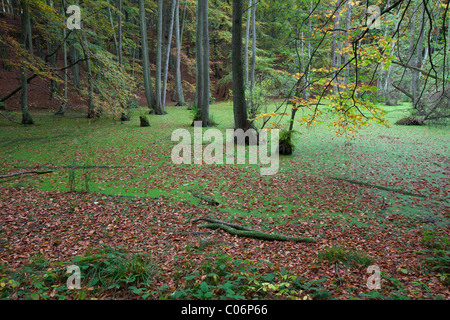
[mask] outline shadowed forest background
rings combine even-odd
[[[448,120],[450,116],[450,13],[448,0],[382,0],[378,1],[264,0],[139,0],[77,1],[3,0],[0,14],[0,296],[5,299],[354,299],[449,299],[449,141]],[[174,164],[171,159],[172,133],[179,128],[193,132],[193,121],[202,121],[202,127],[259,133],[279,129],[280,170],[273,176],[260,176],[260,164]],[[81,276],[78,289],[68,288],[68,265],[78,266]],[[235,144],[247,151],[256,146]],[[376,266],[379,273],[368,272],[368,266]],[[379,287],[369,281],[379,275]]]

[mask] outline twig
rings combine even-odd
[[[51,173],[54,171],[25,171],[23,172],[15,173],[3,175],[0,176],[0,178],[6,178],[20,175],[21,176],[25,174],[44,174]]]

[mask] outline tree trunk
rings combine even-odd
[[[67,67],[68,63],[67,58],[67,52],[66,33],[66,29],[64,25],[63,28],[63,36],[64,40],[63,45],[63,50],[64,68],[63,73],[64,71],[64,100],[59,110],[56,114],[57,115],[64,115],[66,110],[68,94],[68,76],[67,71],[68,73]],[[65,1],[63,0],[62,12],[61,13],[64,18],[65,16]]]
[[[177,2],[176,6],[175,19],[175,33],[177,53],[176,54],[176,75],[175,73],[176,81],[176,91],[175,89],[178,99],[178,105],[180,106],[184,106],[185,104],[184,96],[183,92],[181,75],[181,71],[180,67],[181,61],[180,62],[181,56],[181,45],[182,45],[181,41],[180,28],[179,14],[180,1],[176,0]]]
[[[69,50],[70,54],[71,64],[72,62],[73,82],[75,87],[78,88],[79,88],[80,84],[79,69],[79,64],[74,62],[78,61],[79,57],[79,53],[77,49],[76,49],[74,45],[71,45]]]
[[[411,15],[410,24],[410,41],[409,52],[408,65],[410,62],[414,57],[415,37],[416,13],[418,6],[418,4],[416,4]],[[415,104],[416,95],[415,93],[417,90],[416,74],[418,74],[413,70],[411,70],[411,79],[410,90],[412,97],[412,101],[413,107]]]
[[[258,2],[258,0],[254,0],[254,4],[252,10],[252,59],[251,63],[250,84],[250,89],[253,96],[253,92],[255,87],[255,78],[256,58],[256,9]]]
[[[155,85],[156,97],[156,108],[155,110],[156,114],[161,114],[164,112],[161,108],[162,104],[161,89],[161,85],[162,55],[162,46],[163,24],[163,0],[158,0],[158,7],[157,30],[157,39],[156,70],[156,77],[155,75],[156,81]]]
[[[242,0],[234,0],[232,12],[233,19],[232,28],[232,75],[233,101],[234,121],[235,129],[241,129],[245,131],[249,128],[249,122],[247,118],[247,105],[245,95],[245,87],[243,71],[242,50]]]
[[[201,12],[202,8],[200,1],[201,0],[197,0],[196,23],[196,92],[195,103],[197,107],[200,111],[203,104],[203,83],[202,78],[203,74],[202,70],[203,66],[202,62],[203,60],[202,35],[203,31],[202,24],[201,25],[202,16]]]
[[[209,117],[210,88],[209,69],[209,42],[208,19],[208,0],[201,0],[202,8],[201,12],[202,16],[201,22],[202,32],[202,50],[203,48],[202,57],[202,62],[201,60],[202,68],[203,96],[202,100],[203,104],[201,108],[202,122],[202,126],[207,127],[211,125]]]
[[[333,32],[332,49],[332,68],[334,69],[333,73],[336,74],[337,70],[340,66],[340,54],[339,54],[337,49],[339,48],[339,40],[336,38],[339,36],[339,32],[335,30],[339,27],[340,23],[340,19],[339,16],[340,12],[339,7],[341,3],[342,0],[338,0],[336,4],[336,9],[334,21],[334,27],[335,31]],[[336,94],[337,92],[338,87],[336,84],[337,81],[338,83],[337,76],[334,81],[335,83],[333,86],[333,93]]]
[[[166,96],[167,86],[167,82],[169,70],[169,67],[170,55],[172,38],[174,22],[175,15],[176,1],[178,0],[172,0],[170,15],[170,19],[169,34],[167,42],[166,51],[166,58],[164,72],[164,78],[162,96],[162,103],[161,108],[164,113],[166,113],[165,108]]]
[[[122,0],[118,0],[119,13],[118,18],[118,58],[119,64],[121,67],[123,63],[122,48],[123,39],[122,30]]]
[[[27,95],[28,91],[28,84],[26,74],[26,69],[23,65],[20,70],[21,74],[21,78],[22,92],[21,98],[22,114],[22,121],[21,123],[26,125],[31,124],[35,124],[29,112],[28,107]],[[22,11],[22,18],[21,16],[22,24],[22,45],[24,50],[27,50],[27,42],[30,35],[28,32],[29,30],[29,25],[30,21],[27,1],[21,1]]]
[[[148,108],[155,111],[156,103],[153,93],[151,78],[149,60],[148,50],[147,35],[146,22],[145,13],[144,0],[139,0],[140,25],[141,41],[142,55],[143,67],[144,87]]]
[[[250,30],[251,20],[252,4],[252,0],[249,0],[248,10],[247,19],[246,33],[245,37],[244,56],[244,60],[245,80],[244,79],[246,85],[247,85],[249,81],[249,49],[248,51],[249,44]]]
[[[85,32],[83,30],[82,35],[83,39],[82,44],[83,49],[86,60],[86,63],[88,79],[89,90],[88,97],[88,113],[87,117],[90,118],[95,118],[99,115],[95,112],[95,107],[93,99],[94,90],[94,86],[92,73],[91,66],[91,61],[89,49],[87,40]]]
[[[423,45],[425,26],[425,8],[422,2],[421,9],[421,18],[420,29],[417,43],[416,54],[416,60],[415,62],[416,68],[422,69],[423,57]],[[420,72],[414,70],[413,74],[414,78],[414,85],[412,93],[413,97],[413,106],[416,110],[419,106],[420,95],[419,92],[419,84]]]
[[[111,5],[109,1],[110,0],[106,0],[108,4],[108,9],[109,19],[111,27],[113,34],[114,44],[115,48],[115,52],[117,56],[119,55],[118,52],[119,51],[118,46],[118,42],[114,26],[112,13],[111,9]]]
[[[207,224],[199,225],[198,228],[207,228],[215,230],[216,229],[221,229],[231,234],[239,237],[243,237],[269,241],[287,241],[300,242],[315,243],[316,239],[311,238],[307,237],[292,237],[275,234],[266,233],[261,231],[253,230],[250,231],[245,229],[237,228],[221,223],[209,223]]]

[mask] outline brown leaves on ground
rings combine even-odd
[[[132,252],[149,252],[165,272],[166,284],[170,287],[175,285],[172,275],[180,261],[173,258],[186,256],[186,247],[199,239],[191,233],[198,230],[191,220],[202,216],[234,222],[242,225],[292,236],[307,236],[317,238],[317,243],[270,242],[236,237],[220,231],[213,233],[214,245],[206,247],[205,253],[219,250],[237,259],[254,261],[265,260],[274,264],[275,268],[284,267],[296,274],[311,280],[327,278],[326,286],[333,289],[333,296],[339,298],[368,291],[366,268],[349,268],[339,265],[338,269],[341,285],[337,286],[333,284],[337,277],[335,265],[317,262],[317,253],[331,246],[339,246],[365,252],[384,273],[400,280],[411,298],[423,298],[427,292],[414,286],[415,282],[425,283],[435,293],[449,297],[449,290],[437,279],[436,275],[424,271],[422,248],[425,249],[422,240],[423,232],[419,223],[401,215],[392,215],[384,220],[383,224],[356,225],[349,221],[345,224],[333,215],[320,215],[319,222],[317,213],[307,211],[293,211],[291,215],[283,216],[283,221],[273,224],[273,218],[243,217],[230,221],[226,213],[220,213],[209,208],[191,205],[182,202],[170,204],[164,201],[146,198],[127,199],[86,193],[48,192],[22,188],[2,188],[0,194],[0,234],[3,240],[0,244],[0,262],[12,269],[27,263],[32,256],[39,253],[51,261],[68,262],[74,257],[107,246],[124,248]],[[437,228],[436,234],[446,235],[448,230]],[[407,227],[415,223],[414,228]]]

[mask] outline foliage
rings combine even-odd
[[[347,266],[368,266],[373,264],[373,259],[369,257],[365,254],[357,251],[347,249],[337,246],[332,246],[318,253],[317,258],[319,262],[326,261],[332,264],[339,262]]]
[[[429,232],[424,235],[423,242],[429,249],[423,251],[426,255],[425,261],[424,261],[429,270],[436,274],[439,279],[447,285],[450,285],[450,240],[448,237],[435,235],[433,232]]]

